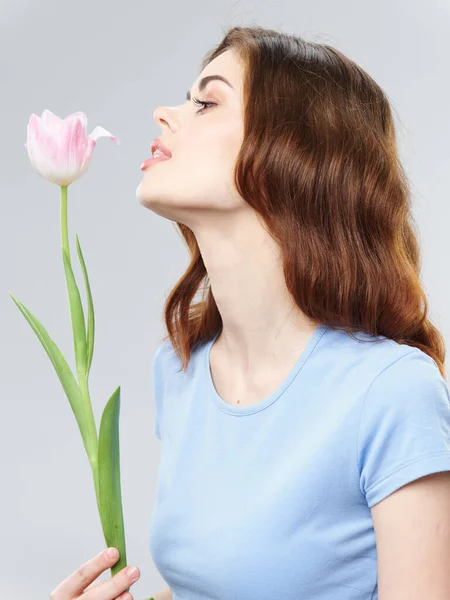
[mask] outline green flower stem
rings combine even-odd
[[[70,251],[68,237],[68,229],[67,206],[67,192],[68,186],[61,186],[61,218],[62,240],[62,246],[63,250],[65,250],[70,262]]]
[[[114,391],[103,412],[98,436],[88,386],[88,380],[94,344],[94,312],[91,292],[86,267],[77,237],[77,249],[86,285],[88,301],[88,325],[86,329],[85,317],[81,297],[71,263],[68,235],[67,202],[67,186],[61,186],[61,210],[62,252],[74,341],[76,368],[78,376],[77,411],[79,418],[79,426],[93,475],[96,499],[106,545],[116,547],[119,551],[119,559],[111,568],[112,577],[126,566],[126,549],[122,505],[120,473],[119,426],[120,400],[120,386]]]
[[[74,341],[75,357],[78,381],[57,345],[39,320],[17,299],[10,293],[12,298],[34,331],[51,361],[68,399],[77,422],[92,471],[97,505],[106,545],[116,547],[119,551],[119,559],[111,568],[112,576],[127,566],[124,522],[123,517],[120,472],[119,423],[120,407],[120,386],[113,392],[104,409],[98,434],[96,427],[88,386],[89,373],[93,355],[95,323],[92,296],[86,266],[77,236],[77,250],[85,281],[88,304],[88,325],[86,329],[85,317],[81,297],[71,263],[68,235],[67,202],[67,186],[61,186],[61,217],[62,251]]]
[[[81,298],[71,264],[68,234],[67,201],[67,186],[61,186],[61,211],[62,251],[72,325],[79,393],[78,400],[79,425],[85,448],[92,469],[97,505],[106,545],[117,547],[120,555],[118,560],[111,568],[112,577],[126,566],[126,549],[122,507],[120,479],[119,436],[120,387],[113,393],[104,410],[101,421],[99,435],[97,433],[88,386],[88,380],[94,342],[94,311],[85,262],[77,238],[77,249],[86,284],[88,300],[88,325],[87,330]]]
[[[85,443],[85,447],[92,471],[93,475],[97,505],[100,512],[100,498],[98,472],[98,438],[88,386],[86,374],[77,369],[83,411],[83,430]],[[68,186],[61,186],[61,222],[62,248],[71,263],[70,258],[70,251],[68,235],[68,223],[67,198]]]

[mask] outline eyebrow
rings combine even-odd
[[[220,75],[209,75],[211,76],[206,76],[201,79],[199,85],[199,92],[203,91],[207,84],[212,80],[219,80],[225,83],[232,89],[234,89],[230,82],[224,77]],[[189,90],[186,93],[186,100],[190,101],[191,99],[191,94]]]

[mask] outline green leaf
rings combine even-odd
[[[79,386],[67,362],[56,344],[51,338],[43,325],[24,305],[9,292],[10,295],[36,334],[53,365],[68,399],[78,424],[88,456],[91,451],[91,442],[88,438],[87,431],[85,425],[86,417],[83,409],[82,396]]]
[[[112,395],[105,407],[101,420],[98,445],[98,466],[99,494],[100,498],[99,505],[100,515],[106,546],[112,546],[118,549],[120,554],[119,559],[111,568],[112,576],[126,566],[126,552],[121,490],[120,471],[119,424],[120,402],[120,385]]]
[[[72,325],[75,352],[76,368],[79,373],[86,374],[87,353],[86,352],[86,332],[83,308],[79,291],[70,262],[70,260],[65,250],[63,248],[63,258],[67,284],[69,303]]]
[[[92,361],[94,346],[95,323],[94,314],[94,309],[92,296],[86,266],[78,239],[78,235],[76,235],[76,241],[77,251],[84,277],[85,284],[88,304],[88,313],[87,336],[87,358],[86,377],[88,377]]]

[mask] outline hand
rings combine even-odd
[[[132,567],[127,566],[112,577],[108,581],[96,580],[100,574],[109,569],[119,560],[119,553],[116,549],[116,555],[111,558],[107,557],[106,550],[100,553],[83,564],[72,574],[55,588],[50,595],[50,600],[133,600],[133,596],[129,591],[130,586],[138,580],[140,576],[139,570],[134,579],[126,572]]]

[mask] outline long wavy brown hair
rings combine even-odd
[[[415,221],[412,214],[409,183],[399,158],[391,107],[386,94],[368,73],[334,47],[271,29],[235,26],[226,30],[223,40],[204,57],[201,69],[226,50],[233,50],[244,66],[244,139],[235,163],[234,182],[239,194],[255,211],[262,225],[281,247],[286,285],[296,304],[306,316],[333,329],[343,329],[350,335],[359,330],[419,348],[433,358],[445,379],[445,343],[443,337],[427,316],[428,301],[420,279],[421,259]],[[169,338],[185,372],[194,348],[212,339],[222,327],[222,320],[212,293],[204,263],[194,233],[186,224],[176,223],[186,243],[191,257],[190,264],[165,301],[164,316]]]

